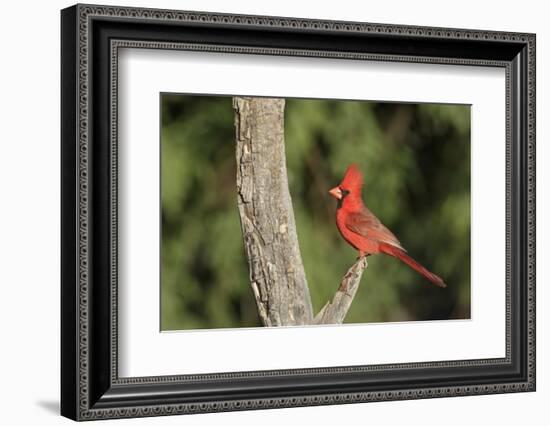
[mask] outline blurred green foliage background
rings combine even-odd
[[[300,246],[315,313],[331,298],[348,267],[355,261],[357,254],[340,236],[335,225],[336,202],[326,191],[339,183],[348,164],[355,161],[365,174],[364,202],[398,238],[411,256],[442,277],[449,286],[445,289],[437,288],[397,259],[382,255],[371,257],[360,287],[346,319],[346,323],[470,318],[470,106],[458,105],[382,103],[355,101],[287,99],[285,113],[285,133],[288,174]],[[162,233],[161,330],[260,326],[249,282],[237,208],[234,117],[231,98],[162,94],[161,163]]]

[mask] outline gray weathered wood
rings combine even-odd
[[[278,326],[320,324],[342,324],[350,307],[360,283],[363,272],[367,266],[366,256],[358,259],[345,274],[332,300],[323,307],[317,316],[313,318],[311,299],[299,248],[292,204],[288,187],[284,139],[284,99],[235,97],[233,101],[235,115],[238,205],[245,250],[249,266],[250,281],[261,321],[267,326]]]
[[[362,275],[368,264],[365,256],[358,259],[350,268],[344,276],[338,289],[332,300],[324,306],[314,320],[313,324],[342,324],[352,303],[360,283]]]
[[[238,206],[245,249],[249,267],[250,281],[257,305],[259,316],[265,326],[278,326],[311,324],[313,320],[311,300],[299,248],[291,199],[287,179],[284,138],[284,99],[235,97],[233,101],[235,116]]]

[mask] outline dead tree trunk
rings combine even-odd
[[[235,97],[232,102],[235,114],[238,206],[246,255],[248,260],[250,281],[261,321],[267,326],[277,326],[342,323],[350,307],[360,282],[362,274],[367,265],[366,258],[359,259],[346,273],[332,301],[327,303],[318,315],[313,319],[312,304],[300,253],[291,199],[288,186],[284,138],[284,99],[240,97]]]
[[[249,265],[250,280],[261,321],[267,326],[311,324],[313,318],[311,300],[299,249],[294,217],[287,179],[284,139],[284,99],[247,98],[239,97],[232,100],[235,112],[238,204],[245,249]]]

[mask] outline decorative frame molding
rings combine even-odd
[[[535,390],[535,35],[517,33],[253,16],[85,5],[77,5],[62,11],[62,375],[62,414],[76,420],[176,414],[484,394]],[[119,378],[117,364],[117,228],[117,91],[118,49],[123,47],[188,50],[365,60],[489,66],[506,68],[506,358],[440,362],[173,376]],[[223,44],[207,34],[209,27],[224,31],[233,37]],[[330,43],[317,44],[302,37],[312,32]],[[223,385],[234,384],[237,378],[243,387],[234,393]],[[415,386],[412,376],[423,378],[427,385]],[[255,44],[250,37],[252,33],[264,37]],[[139,24],[137,29],[128,29],[128,23]],[[414,54],[405,54],[404,47],[411,48]],[[140,38],[145,33],[158,40]],[[342,384],[334,391],[336,377]]]

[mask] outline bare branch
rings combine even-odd
[[[360,283],[362,275],[368,265],[366,256],[360,258],[352,265],[344,276],[338,289],[332,300],[325,305],[314,319],[313,324],[342,324],[351,305]]]

